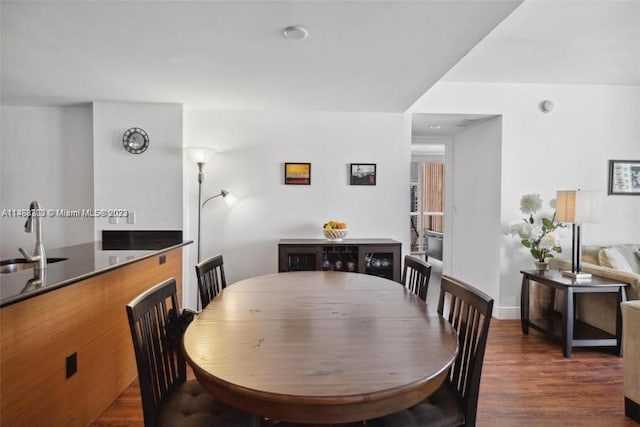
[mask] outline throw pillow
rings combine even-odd
[[[598,255],[600,265],[606,267],[610,268],[624,272],[633,273],[633,270],[623,255],[615,248],[611,247],[601,249]]]
[[[634,273],[640,274],[640,259],[637,258],[636,254],[640,247],[640,245],[636,244],[620,244],[611,246],[614,248],[624,257]]]

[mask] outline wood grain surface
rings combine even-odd
[[[1,346],[0,359],[0,424],[4,426],[86,426],[98,417],[137,376],[134,354],[125,309],[126,304],[149,287],[169,277],[175,277],[180,284],[182,273],[182,249],[177,249],[166,253],[166,263],[159,265],[158,256],[140,261],[0,309]],[[65,357],[77,352],[78,372],[69,378],[65,376]]]
[[[219,399],[249,412],[286,421],[317,423],[347,422],[372,418],[406,408],[424,399],[440,386],[456,353],[457,341],[452,327],[437,315],[435,307],[429,307],[397,283],[369,275],[334,272],[296,272],[269,275],[248,279],[228,286],[190,325],[184,337],[185,355],[199,381]]]

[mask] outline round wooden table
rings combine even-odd
[[[188,327],[183,342],[185,356],[203,387],[222,401],[248,412],[273,419],[304,423],[337,423],[371,419],[407,408],[425,399],[442,384],[457,353],[457,337],[449,323],[398,283],[374,276],[352,273],[314,271],[282,273],[255,277],[232,284],[216,297]]]

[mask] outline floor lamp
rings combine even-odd
[[[185,151],[191,160],[198,165],[198,209],[197,232],[197,262],[201,262],[201,222],[202,210],[206,203],[215,198],[222,196],[229,208],[235,201],[235,197],[227,191],[222,190],[217,194],[202,201],[202,186],[204,179],[204,173],[203,169],[205,164],[206,164],[216,152],[212,148],[204,147],[186,147]],[[199,293],[197,293],[197,310],[200,311],[200,302]]]
[[[563,271],[562,275],[576,279],[590,279],[592,275],[581,271],[581,228],[583,223],[595,223],[600,221],[602,196],[600,191],[591,191],[572,190],[568,191],[558,191],[556,199],[556,218],[559,222],[572,223],[572,266],[571,271]]]

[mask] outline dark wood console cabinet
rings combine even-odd
[[[281,239],[279,243],[279,272],[319,270],[329,270],[364,273],[384,277],[399,282],[401,278],[401,242],[390,239],[345,239],[341,241],[331,241],[324,239]]]

